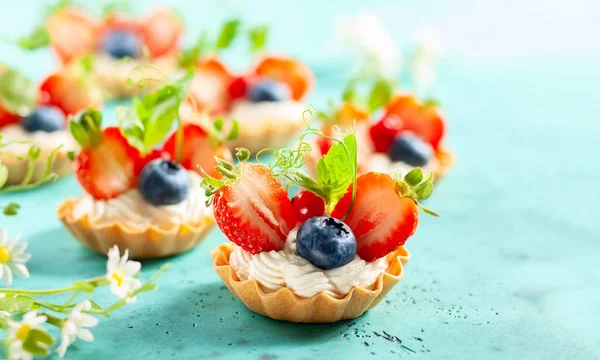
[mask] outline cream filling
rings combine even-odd
[[[2,151],[8,153],[20,156],[26,155],[33,143],[39,146],[42,151],[42,157],[49,155],[50,152],[62,145],[61,152],[65,152],[76,149],[77,145],[70,134],[67,130],[61,130],[53,132],[36,131],[32,132],[27,132],[20,124],[12,124],[0,128],[0,132],[3,136],[3,142],[20,141],[27,141],[32,143],[21,143],[13,144],[3,147]]]
[[[377,278],[389,267],[388,260],[384,257],[369,263],[356,256],[350,263],[331,270],[323,270],[313,265],[308,261],[297,254],[296,249],[297,228],[289,233],[284,250],[278,251],[262,252],[254,255],[247,252],[235,244],[229,260],[238,277],[243,281],[254,278],[265,292],[273,292],[283,287],[287,287],[298,296],[308,298],[320,293],[324,293],[340,298],[348,294],[355,285],[364,288],[373,288]]]
[[[306,109],[306,105],[300,102],[291,100],[276,102],[258,102],[256,103],[243,100],[235,102],[228,116],[229,118],[237,120],[241,126],[241,131],[248,133],[257,132],[261,132],[265,128],[273,128],[286,127],[290,125],[296,125],[300,126],[303,122],[302,115]],[[289,134],[293,136],[296,134]]]
[[[73,209],[73,217],[77,220],[85,216],[89,217],[90,222],[98,226],[114,222],[122,223],[131,228],[143,228],[152,224],[164,230],[169,230],[185,223],[194,224],[202,223],[207,216],[212,216],[210,209],[206,207],[205,202],[206,198],[204,192],[200,186],[201,178],[196,172],[188,171],[191,181],[191,186],[186,199],[176,205],[155,206],[145,201],[137,189],[130,190],[113,199],[105,200],[98,200],[89,195],[82,197],[75,205]]]

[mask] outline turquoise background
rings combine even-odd
[[[188,23],[188,41],[202,28],[213,28],[230,14],[236,14],[253,23],[272,21],[271,48],[299,55],[312,66],[320,81],[311,101],[322,106],[327,98],[338,95],[351,61],[335,51],[334,25],[338,17],[369,9],[379,14],[401,43],[408,42],[416,25],[433,24],[443,33],[445,51],[435,94],[443,104],[449,124],[448,144],[458,155],[458,162],[426,205],[443,215],[438,219],[423,216],[418,232],[407,244],[413,255],[402,281],[378,307],[356,320],[330,325],[300,325],[274,321],[252,313],[223,286],[211,267],[210,250],[227,239],[217,231],[191,252],[168,260],[175,266],[159,280],[160,290],[140,296],[137,303],[114,314],[111,321],[102,321],[94,330],[95,343],[78,342],[68,351],[68,358],[104,359],[109,358],[224,358],[276,359],[345,358],[501,359],[600,358],[600,211],[597,184],[600,174],[598,148],[600,137],[600,47],[598,17],[600,9],[594,0],[552,1],[533,0],[483,1],[474,0],[436,1],[257,1],[201,2],[188,0],[165,2],[176,5]],[[39,288],[62,286],[78,279],[103,274],[106,260],[77,244],[55,217],[56,206],[63,198],[83,193],[72,177],[37,190],[2,196],[0,202],[19,201],[24,209],[17,218],[0,218],[0,224],[12,235],[22,231],[34,258],[27,264],[32,274],[30,280],[17,280],[13,286]],[[18,34],[30,29],[42,2],[0,0],[0,34]],[[53,68],[52,58],[47,52],[25,53],[1,44],[0,60],[19,68],[38,79]],[[166,261],[143,262],[145,275],[150,273]],[[400,338],[402,345],[374,335],[383,331]],[[100,303],[109,304],[113,296],[103,291],[96,295]],[[243,67],[242,47],[232,54],[235,63]],[[107,114],[114,114],[114,104],[106,105]],[[150,7],[158,1],[147,1],[144,5]]]

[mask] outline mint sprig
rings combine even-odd
[[[215,45],[216,49],[224,49],[229,47],[232,43],[234,39],[238,34],[240,25],[240,20],[234,19],[226,22],[222,27],[218,37]]]
[[[9,112],[25,116],[33,111],[38,101],[38,88],[36,84],[15,70],[10,68],[6,69],[0,73],[0,105]]]
[[[267,40],[269,31],[269,27],[266,25],[258,25],[249,29],[248,34],[248,39],[250,44],[250,48],[251,52],[255,53],[261,51],[265,47]]]
[[[17,40],[17,44],[22,48],[26,50],[35,50],[41,48],[46,47],[50,45],[51,41],[50,35],[44,26],[39,26],[26,36],[21,37]]]
[[[90,108],[79,113],[70,119],[69,124],[69,130],[76,142],[83,148],[91,148],[97,145],[102,140],[102,120],[103,116],[101,111]]]
[[[182,102],[187,95],[191,81],[193,78],[193,71],[189,71],[183,78],[165,85],[159,89],[141,98],[135,97],[133,100],[133,107],[121,106],[117,108],[116,115],[122,133],[127,139],[129,143],[143,153],[147,153],[166,138],[167,134],[171,132],[174,123],[179,122],[179,109]]]

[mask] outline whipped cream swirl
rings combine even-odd
[[[73,209],[73,217],[77,220],[87,215],[92,223],[98,226],[114,222],[122,223],[134,229],[148,227],[151,223],[162,230],[170,230],[184,223],[198,224],[204,221],[205,217],[210,216],[211,212],[205,205],[206,198],[204,192],[200,186],[201,178],[196,172],[188,171],[192,183],[186,199],[176,205],[155,206],[145,201],[137,189],[132,189],[115,198],[107,200],[98,200],[87,194],[77,202]]]
[[[296,247],[297,229],[291,231],[287,238],[285,248],[279,251],[262,252],[254,255],[247,252],[235,244],[234,249],[230,256],[230,264],[241,280],[255,279],[265,292],[273,292],[285,286],[299,296],[308,298],[322,292],[340,298],[349,293],[352,287],[357,286],[365,288],[371,288],[377,279],[389,266],[387,259],[384,257],[369,263],[356,256],[350,263],[331,270],[323,270],[313,265],[308,261],[297,254]]]

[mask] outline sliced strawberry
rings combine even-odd
[[[97,48],[98,42],[98,36],[100,29],[100,24],[86,15],[82,10],[72,7],[67,7],[52,15],[48,20],[46,24],[46,28],[50,35],[51,40],[51,44],[57,53],[63,64],[67,64],[73,60],[93,51]]]
[[[76,75],[75,71],[65,68],[63,70],[50,76],[43,81],[40,88],[42,102],[47,105],[53,105],[58,107],[68,115],[72,115],[86,108],[100,108],[102,105],[102,94],[99,88],[93,86],[83,78]]]
[[[210,57],[198,61],[195,66],[195,73],[190,88],[188,98],[193,108],[198,112],[206,110],[212,113],[221,113],[229,107],[231,100],[228,89],[234,77],[225,66],[225,65],[216,58]]]
[[[344,102],[341,106],[338,113],[339,117],[336,122],[338,125],[353,126],[355,121],[358,123],[369,119],[370,115],[368,112],[349,102]]]
[[[106,127],[90,147],[84,147],[75,160],[74,165],[77,179],[86,192],[97,199],[110,199],[116,197],[130,189],[135,188],[137,180],[135,173],[135,164],[140,161],[138,151],[128,143],[121,133],[118,127]]]
[[[237,99],[245,97],[249,86],[249,82],[247,78],[243,76],[241,76],[232,80],[228,87],[228,92],[231,99]]]
[[[281,81],[287,84],[291,90],[293,99],[300,100],[309,92],[313,85],[314,81],[313,74],[307,66],[293,59],[281,56],[267,56],[260,61],[254,70],[256,74],[262,77],[266,77]]]
[[[345,222],[352,229],[357,240],[357,254],[366,261],[372,261],[388,254],[404,244],[408,238],[412,236],[417,227],[419,210],[417,204],[412,198],[399,196],[397,182],[390,175],[379,173],[368,173],[359,177],[357,181],[357,190],[355,202],[349,215]],[[331,216],[341,219],[345,216],[352,199],[352,184],[349,190],[336,207]]]
[[[176,51],[183,31],[183,26],[177,15],[172,11],[165,9],[161,9],[150,14],[141,24],[142,33],[146,44],[152,58],[157,58]]]
[[[417,136],[428,142],[436,149],[437,149],[445,133],[445,122],[437,106],[432,103],[421,104],[416,97],[409,95],[397,95],[391,99],[385,108],[386,114],[395,114],[403,121],[403,129],[412,132]]]
[[[216,222],[223,233],[233,242],[252,254],[267,251],[277,251],[283,249],[288,235],[296,223],[286,189],[282,185],[272,174],[271,170],[263,165],[243,161],[232,169],[227,180],[223,186],[218,189],[214,195],[213,205]]]
[[[403,123],[399,116],[394,114],[387,114],[369,128],[369,134],[374,148],[376,152],[387,153],[396,136],[403,130]]]
[[[211,176],[219,178],[221,174],[215,168],[217,163],[214,157],[218,157],[228,162],[232,162],[233,160],[230,149],[225,146],[210,138],[209,134],[199,125],[190,123],[183,126],[183,137],[180,163],[184,168],[195,171],[201,175],[198,165]],[[167,140],[163,148],[173,159],[177,160],[177,131]]]

